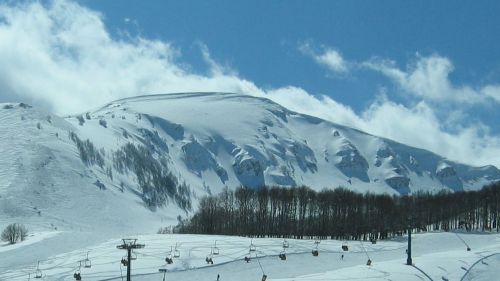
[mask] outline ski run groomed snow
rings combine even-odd
[[[413,266],[407,266],[405,251],[407,247],[406,235],[387,241],[379,241],[375,244],[365,241],[351,241],[321,240],[318,246],[319,256],[315,257],[311,254],[311,250],[316,247],[315,240],[303,240],[287,239],[288,248],[283,249],[283,239],[273,238],[254,238],[207,235],[184,235],[170,234],[136,235],[137,243],[145,244],[145,248],[133,252],[132,269],[133,281],[153,281],[163,280],[163,274],[158,269],[167,269],[166,280],[201,281],[213,281],[219,273],[221,280],[234,280],[249,281],[260,280],[264,272],[270,280],[291,281],[334,280],[497,280],[500,273],[499,261],[500,241],[500,234],[485,234],[451,233],[415,233],[412,237]],[[73,273],[81,271],[82,280],[90,281],[105,280],[121,280],[127,270],[120,263],[126,251],[115,248],[123,242],[118,237],[96,245],[92,245],[69,252],[44,257],[40,259],[39,268],[43,280],[74,280]],[[28,276],[34,277],[38,263],[25,253],[32,251],[44,251],[50,245],[49,241],[65,233],[56,233],[54,237],[45,235],[45,240],[30,241],[38,236],[31,237],[17,247],[3,251],[0,263],[0,280],[28,280]],[[7,259],[19,260],[18,266],[5,267],[3,262]],[[277,257],[285,249],[287,258],[284,262]],[[170,254],[173,258],[173,263],[167,266],[165,259]],[[91,265],[90,269],[84,267],[87,254]],[[344,252],[340,247],[346,242],[350,250]],[[213,264],[207,264],[205,260],[208,256],[212,258]],[[256,246],[255,251],[249,252],[250,243]],[[471,247],[471,251],[467,251],[463,240]],[[243,261],[245,256],[251,256],[250,262]],[[373,261],[369,267],[366,263],[368,258]],[[215,255],[215,246],[220,254]],[[174,258],[177,249],[179,257]],[[72,242],[76,245],[80,242],[76,240]]]

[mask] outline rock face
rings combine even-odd
[[[436,175],[441,179],[443,179],[453,177],[457,175],[457,173],[454,168],[450,165],[446,163],[440,163],[437,168],[436,171]]]
[[[236,175],[240,183],[245,186],[254,187],[259,187],[265,185],[264,175],[264,171],[265,167],[253,156],[247,151],[241,148],[237,148],[233,151],[234,155],[233,168]]]
[[[367,160],[363,157],[355,146],[351,142],[344,140],[341,146],[335,155],[339,158],[338,162],[336,163],[336,167],[345,175],[350,178],[357,178],[365,182],[369,182],[369,178],[367,173],[369,166]]]

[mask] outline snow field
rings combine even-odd
[[[378,241],[375,245],[368,242],[348,241],[349,251],[345,252],[340,249],[344,241],[330,240],[322,240],[318,245],[319,257],[312,257],[311,250],[316,247],[315,240],[303,240],[287,239],[290,248],[285,249],[287,256],[286,262],[281,260],[276,256],[283,251],[283,239],[265,238],[252,239],[243,237],[238,237],[211,235],[137,235],[137,242],[145,244],[145,248],[133,252],[132,272],[136,281],[162,280],[163,275],[157,271],[161,268],[167,268],[167,280],[214,280],[219,273],[223,280],[260,280],[263,272],[268,276],[268,280],[290,281],[297,280],[427,280],[435,280],[459,280],[472,268],[465,280],[495,280],[485,278],[499,272],[498,266],[499,260],[495,255],[473,266],[475,262],[490,255],[500,252],[500,234],[457,234],[471,246],[472,251],[466,251],[466,247],[455,233],[425,233],[413,235],[413,261],[417,268],[405,265],[406,259],[405,251],[407,243],[405,237],[388,241]],[[120,260],[126,255],[126,251],[117,249],[116,246],[122,243],[120,239],[113,239],[97,245],[53,256],[40,262],[40,269],[43,275],[42,280],[73,280],[73,274],[80,269],[83,280],[121,280],[121,276],[126,274],[126,268],[121,265]],[[0,260],[0,280],[27,280],[28,274],[36,272],[36,264],[27,267],[7,269],[3,268]],[[170,265],[166,265],[165,258],[170,254],[174,256],[176,246],[180,256]],[[87,251],[92,267],[84,268]],[[214,265],[207,264],[205,260],[207,256],[213,257]],[[256,246],[256,251],[249,252],[250,243]],[[368,256],[373,262],[371,266],[365,266]],[[215,240],[219,251],[219,255],[214,255]],[[250,255],[252,259],[247,264],[243,258]]]

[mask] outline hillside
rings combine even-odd
[[[343,186],[354,191],[395,194],[407,194],[419,191],[455,191],[479,189],[485,184],[500,179],[500,172],[495,166],[473,167],[451,161],[425,150],[415,148],[313,117],[292,112],[266,99],[227,93],[185,93],[130,98],[112,102],[96,110],[62,118],[23,104],[1,104],[0,109],[0,154],[0,222],[6,223],[18,219],[42,228],[79,229],[85,231],[93,229],[155,229],[167,223],[175,223],[177,215],[184,216],[197,207],[197,198],[206,194],[217,193],[224,187],[274,185],[291,186],[306,185],[318,190]]]
[[[317,189],[341,186],[362,192],[369,191],[378,193],[405,194],[422,190],[438,191],[443,189],[455,191],[478,189],[486,183],[500,179],[500,171],[493,166],[473,167],[451,161],[425,150],[415,148],[313,117],[292,112],[266,99],[227,93],[188,93],[137,97],[116,101],[90,113],[91,119],[80,126],[76,117],[65,118],[77,129],[77,134],[83,139],[90,139],[96,147],[111,151],[130,143],[144,146],[166,158],[171,170],[196,191],[203,188],[207,191],[217,192],[224,186],[232,187],[240,185],[255,187],[263,185],[307,185]],[[106,122],[106,128],[99,123]]]

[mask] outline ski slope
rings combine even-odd
[[[290,281],[333,280],[462,280],[489,280],[500,273],[500,234],[429,233],[413,234],[413,266],[405,265],[406,259],[405,250],[407,245],[406,236],[388,241],[379,241],[375,244],[357,241],[347,241],[349,251],[345,252],[340,248],[346,241],[322,240],[317,246],[319,257],[311,256],[311,250],[316,247],[315,240],[300,240],[288,239],[289,248],[284,249],[288,258],[284,261],[280,260],[277,255],[283,251],[283,239],[260,238],[254,239],[239,237],[208,235],[139,235],[135,237],[139,243],[145,244],[145,248],[133,252],[132,268],[133,280],[138,281],[162,280],[163,276],[158,270],[165,267],[168,271],[166,280],[200,281],[205,280],[215,280],[218,273],[222,280],[260,280],[264,272],[270,280]],[[99,244],[52,256],[40,261],[40,273],[44,276],[39,280],[73,280],[73,273],[80,271],[83,280],[121,280],[121,276],[126,274],[126,269],[120,262],[126,252],[115,247],[123,242],[117,238]],[[36,264],[5,268],[0,259],[0,280],[27,280],[29,273],[32,278],[36,271]],[[165,257],[175,254],[177,248],[179,255],[170,266],[165,263]],[[214,265],[207,264],[205,260],[207,256],[213,257]],[[90,269],[84,267],[87,254],[91,265]],[[467,251],[462,239],[473,249]],[[250,243],[257,249],[253,252],[249,252]],[[247,255],[252,259],[247,263],[242,259]],[[365,265],[369,257],[373,262],[371,266]],[[214,254],[214,246],[219,250],[219,255]],[[27,249],[33,245],[26,244]]]

